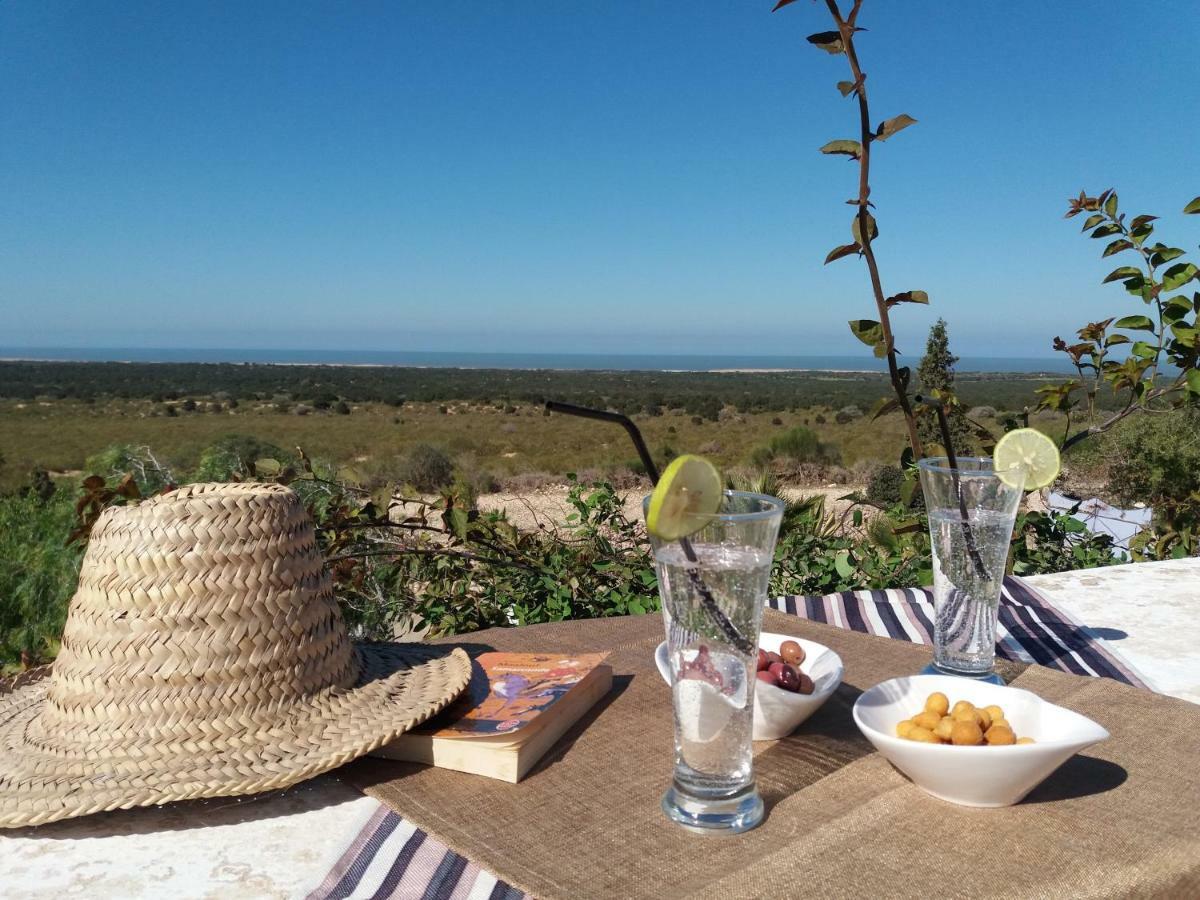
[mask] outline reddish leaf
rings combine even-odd
[[[861,247],[857,242],[849,244],[839,246],[830,251],[825,260],[825,265],[838,259],[861,252]]]

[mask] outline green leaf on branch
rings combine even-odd
[[[1121,334],[1113,334],[1106,338],[1104,342],[1105,349],[1106,348],[1122,344],[1127,344],[1131,342],[1131,340],[1128,336]],[[1146,318],[1144,317],[1131,317],[1134,318]]]
[[[1123,266],[1112,271],[1101,283],[1109,283],[1115,281],[1142,276],[1142,272],[1135,267],[1129,266]]]
[[[1200,274],[1200,270],[1194,263],[1178,263],[1168,269],[1163,275],[1162,282],[1164,290],[1176,290]]]
[[[1197,197],[1185,206],[1183,212],[1186,214],[1200,214],[1200,197]]]
[[[876,140],[885,141],[891,136],[904,129],[914,124],[918,121],[906,114],[901,114],[897,116],[886,120],[880,123],[874,136]]]
[[[1170,329],[1178,341],[1188,347],[1196,347],[1200,341],[1200,328],[1193,326],[1189,326],[1183,323],[1175,322],[1170,325]]]
[[[1107,198],[1104,204],[1104,212],[1110,217],[1116,217],[1118,205],[1117,193],[1113,192]]]
[[[1154,331],[1154,324],[1147,316],[1141,315],[1130,315],[1122,318],[1116,321],[1114,327],[1126,329]]]
[[[839,575],[844,578],[850,578],[854,573],[854,567],[850,560],[850,552],[847,550],[839,550],[835,556],[834,561],[835,567]]]
[[[1177,295],[1166,302],[1163,308],[1163,318],[1169,322],[1174,322],[1188,315],[1192,310],[1192,302],[1186,297],[1182,295]]]
[[[1105,220],[1105,216],[1101,213],[1096,213],[1089,216],[1084,222],[1081,231],[1086,231],[1098,225]]]
[[[926,291],[914,290],[899,293],[886,299],[886,306],[891,307],[903,303],[914,303],[927,305],[929,301]]]
[[[856,242],[854,243],[839,246],[830,251],[825,260],[825,265],[838,259],[861,252],[861,246]]]
[[[1151,264],[1156,267],[1161,265],[1184,254],[1184,250],[1177,248],[1173,248],[1158,244],[1151,256]]]
[[[1144,301],[1148,303],[1151,299],[1147,294],[1147,285],[1143,276],[1139,273],[1138,275],[1130,277],[1122,284],[1128,292],[1142,297]]]
[[[1105,249],[1102,256],[1107,257],[1116,253],[1129,249],[1133,249],[1134,245],[1128,240],[1121,238],[1110,243]]]
[[[845,155],[856,160],[861,158],[862,150],[861,144],[857,141],[846,139],[841,139],[829,142],[820,148],[821,153],[829,155]]]
[[[869,213],[865,213],[865,217],[867,222],[868,240],[873,240],[878,237],[879,231],[874,217]],[[851,232],[856,242],[861,245],[865,243],[862,236],[860,226],[860,218],[857,214],[852,221]]]
[[[1153,226],[1148,223],[1158,217],[1150,216],[1138,216],[1131,224],[1129,231],[1130,236],[1136,245],[1140,246],[1153,232]]]
[[[847,96],[855,90],[855,83],[850,81],[839,81],[837,84],[837,88],[843,97]]]
[[[870,419],[872,421],[882,416],[900,409],[900,404],[898,398],[894,397],[885,397],[878,400],[871,410]]]
[[[1188,392],[1196,396],[1200,396],[1200,369],[1193,368],[1186,373],[1185,380]],[[1193,202],[1200,202],[1200,197],[1199,199]]]
[[[883,342],[883,332],[881,323],[873,320],[859,319],[861,320],[850,320],[849,325],[852,332],[862,343],[873,347]]]
[[[805,39],[811,44],[831,54],[839,54],[845,52],[840,33],[834,31],[811,34]]]
[[[1157,348],[1149,343],[1142,341],[1138,341],[1133,344],[1130,351],[1133,355],[1143,359],[1149,359],[1154,357],[1157,352]]]
[[[1089,237],[1096,239],[1121,233],[1121,227],[1115,223],[1111,223],[1098,226]]]

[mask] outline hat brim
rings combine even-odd
[[[193,739],[154,746],[152,736],[140,748],[102,757],[72,758],[39,747],[27,732],[42,708],[51,679],[44,678],[0,696],[0,827],[22,827],[93,813],[191,799],[249,794],[286,787],[332,769],[375,750],[440,711],[466,687],[471,673],[470,659],[462,649],[418,644],[355,644],[360,663],[360,676],[352,688],[330,690],[281,710],[268,728],[256,723],[235,741],[223,740],[215,747],[200,730]]]

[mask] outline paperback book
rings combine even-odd
[[[471,681],[457,700],[432,719],[376,751],[373,755],[477,774],[517,783],[577,720],[611,689],[612,673],[603,653],[574,655],[487,652],[474,659]]]

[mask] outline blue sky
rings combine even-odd
[[[844,322],[873,313],[865,266],[853,258],[822,267],[826,250],[847,240],[856,167],[815,151],[830,138],[856,137],[856,109],[834,89],[846,62],[807,46],[804,35],[828,28],[824,5],[799,2],[772,16],[770,0],[604,2],[189,3],[11,0],[0,4],[0,345],[175,346],[788,354],[862,352]],[[897,310],[899,346],[916,355],[931,320],[944,315],[960,354],[1044,356],[1051,338],[1099,317],[1136,311],[1120,289],[1098,283],[1111,266],[1062,214],[1068,194],[1116,186],[1127,210],[1161,215],[1160,234],[1178,246],[1195,247],[1200,227],[1178,211],[1200,191],[1199,15],[1194,0],[965,3],[866,0],[859,43],[876,121],[905,111],[920,123],[876,148],[873,180],[881,234],[876,246],[886,291],[926,289],[934,305]]]

